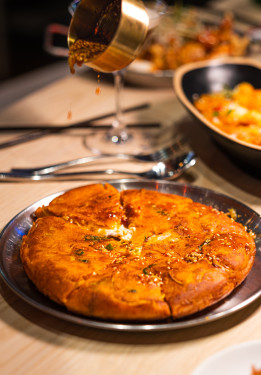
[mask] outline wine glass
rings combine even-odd
[[[104,133],[100,131],[88,135],[86,139],[86,145],[95,153],[117,154],[126,152],[131,153],[139,152],[148,147],[148,139],[140,132],[128,130],[124,118],[121,103],[122,90],[124,85],[124,68],[130,64],[137,56],[148,35],[157,25],[162,15],[166,10],[166,6],[163,0],[156,0],[145,3],[140,0],[96,0],[95,5],[93,0],[75,0],[70,7],[72,18],[68,33],[69,55],[69,64],[72,72],[74,72],[75,66],[85,64],[98,72],[113,73],[115,93],[115,116],[110,130]]]

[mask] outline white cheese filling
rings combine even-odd
[[[136,229],[135,227],[127,228],[123,225],[118,226],[120,227],[116,227],[109,229],[99,229],[98,232],[108,237],[110,236],[115,237],[119,237],[124,240],[128,241],[131,240],[132,236]]]

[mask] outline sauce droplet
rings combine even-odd
[[[101,93],[101,89],[99,85],[101,76],[99,72],[97,72],[97,78],[98,88],[97,86],[95,91],[96,95],[100,95]]]
[[[69,121],[72,117],[72,112],[70,109],[67,114],[67,118]]]
[[[96,95],[100,95],[101,93],[101,88],[99,87],[97,87],[95,91]]]

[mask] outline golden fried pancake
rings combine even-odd
[[[36,213],[38,218],[29,232],[23,239],[21,250],[21,257],[26,273],[40,291],[56,302],[65,306],[68,310],[89,316],[110,319],[141,320],[163,319],[168,317],[179,318],[192,314],[216,303],[233,291],[245,278],[253,265],[255,254],[255,246],[253,234],[247,232],[244,227],[223,213],[205,205],[194,202],[188,198],[146,190],[127,190],[120,193],[110,185],[94,184],[72,190],[54,199],[48,206],[38,209]]]

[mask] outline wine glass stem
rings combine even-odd
[[[115,117],[112,123],[113,130],[112,128],[111,134],[114,139],[115,143],[120,143],[124,142],[129,138],[127,133],[125,129],[125,123],[123,119],[123,111],[121,105],[121,98],[123,86],[124,85],[123,72],[121,71],[117,71],[113,73],[114,80],[115,96]]]
[[[114,79],[115,99],[115,111],[116,111],[115,115],[115,119],[113,122],[113,127],[119,129],[119,130],[123,128],[124,126],[124,124],[122,120],[123,113],[121,105],[121,97],[123,85],[123,73],[120,71],[118,71],[113,73]]]

